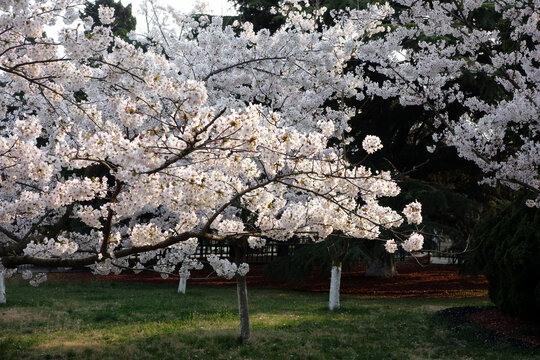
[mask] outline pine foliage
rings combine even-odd
[[[479,249],[475,255],[475,260],[489,281],[489,295],[491,299],[502,311],[514,316],[533,316],[540,319],[540,209],[523,206],[528,193],[498,211],[493,212],[477,225],[473,234],[473,240]]]

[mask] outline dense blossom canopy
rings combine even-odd
[[[0,255],[3,265],[10,268],[24,263],[48,266],[91,266],[96,273],[104,274],[131,266],[141,270],[151,261],[153,268],[166,274],[182,263],[181,275],[202,264],[190,258],[203,238],[221,241],[242,239],[254,248],[263,246],[266,238],[284,240],[298,235],[321,241],[334,231],[356,238],[377,239],[382,228],[393,229],[404,223],[401,214],[377,203],[381,197],[397,195],[400,190],[389,173],[347,163],[339,146],[330,146],[330,138],[341,139],[354,110],[345,105],[344,98],[362,98],[362,73],[343,71],[358,45],[384,29],[379,24],[392,11],[388,5],[338,14],[333,27],[320,27],[319,14],[308,14],[293,6],[283,8],[289,19],[274,35],[266,31],[253,32],[249,23],[224,27],[220,19],[192,18],[170,11],[152,19],[144,50],[112,36],[109,25],[113,20],[113,10],[104,7],[98,10],[102,26],[93,26],[91,18],[78,19],[80,4],[72,0],[0,2],[0,70],[1,94],[0,161]],[[248,264],[235,264],[211,254],[207,259],[219,275],[229,277],[248,272]],[[409,223],[419,223],[419,204],[412,203],[404,211]],[[366,137],[364,148],[370,154],[382,146],[376,137]],[[421,235],[415,234],[403,244],[413,251],[421,247]],[[49,36],[46,31],[64,21],[64,25],[56,37]],[[405,240],[406,234],[395,233],[397,239]],[[45,276],[38,276],[33,283],[39,283]]]

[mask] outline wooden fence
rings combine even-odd
[[[302,239],[284,242],[279,241],[267,240],[266,245],[259,249],[248,249],[247,260],[248,264],[266,264],[274,260],[279,257],[290,255],[297,247],[302,246],[308,242]],[[231,258],[233,254],[230,245],[222,242],[209,240],[200,243],[196,255],[195,253],[195,258],[204,261],[208,255],[213,254],[217,255],[222,258]]]

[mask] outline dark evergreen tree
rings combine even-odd
[[[265,28],[273,32],[281,26],[285,20],[281,14],[273,14],[271,11],[272,7],[279,8],[280,0],[229,0],[236,5],[241,20],[253,23],[255,31]],[[385,1],[375,0],[371,1],[367,0],[312,0],[310,3],[310,9],[317,9],[324,6],[328,9],[334,9],[336,10],[348,8],[365,8],[368,3],[383,2]],[[330,20],[329,11],[325,16],[326,21]]]
[[[85,4],[85,8],[84,13],[81,14],[82,17],[90,16],[93,20],[95,25],[102,25],[99,19],[99,15],[98,10],[100,6],[106,6],[114,9],[115,19],[114,23],[111,24],[112,30],[114,35],[128,42],[131,42],[127,35],[129,32],[136,29],[136,19],[132,13],[132,5],[130,4],[126,6],[122,5],[120,1],[110,0],[97,0],[92,2],[88,1]]]
[[[502,311],[512,315],[540,318],[540,209],[525,207],[524,203],[528,194],[524,193],[513,202],[501,207],[487,216],[475,229],[473,236],[473,244],[478,247],[478,251],[474,254],[475,261],[480,267],[489,281],[489,295],[491,299]]]
[[[269,11],[273,7],[278,7],[280,0],[231,0],[236,6],[241,20],[253,23],[255,31],[265,28],[273,32],[283,24],[284,18],[279,15],[273,14]]]

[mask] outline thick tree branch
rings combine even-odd
[[[266,61],[280,60],[284,60],[287,58],[285,57],[263,57],[265,58],[261,58],[251,59],[239,62],[235,64],[230,65],[226,67],[215,70],[206,75],[203,79],[204,81],[208,81],[210,77],[211,77],[225,71],[232,69],[236,67],[242,66],[250,63]]]

